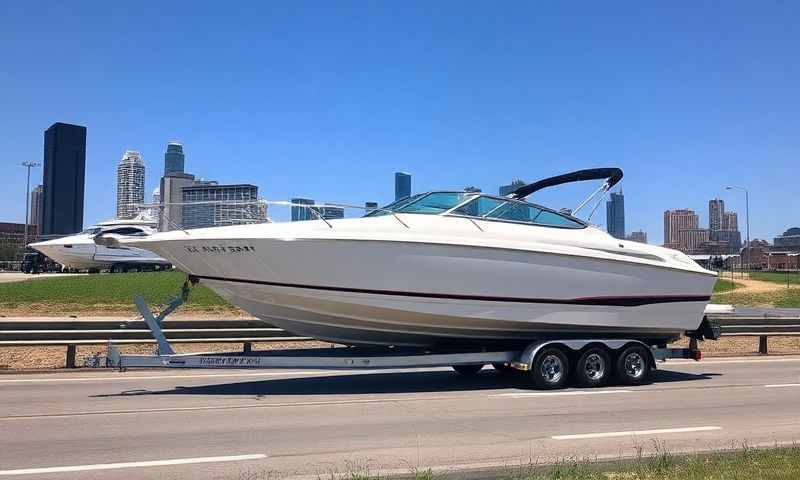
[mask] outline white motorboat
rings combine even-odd
[[[474,344],[524,344],[536,338],[636,338],[660,345],[699,325],[717,277],[679,251],[618,239],[574,216],[524,201],[527,196],[542,188],[575,181],[606,178],[599,192],[605,193],[623,176],[620,169],[590,169],[555,177],[521,187],[507,197],[468,192],[430,192],[406,198],[359,218],[245,225],[157,233],[149,236],[123,238],[104,233],[96,238],[98,243],[133,246],[151,250],[254,316],[295,333],[340,343],[429,347]]]
[[[70,268],[92,270],[108,269],[119,272],[135,269],[165,268],[169,265],[169,261],[147,250],[126,245],[112,246],[98,245],[92,239],[99,234],[113,234],[125,237],[143,238],[156,233],[156,221],[144,215],[140,215],[133,219],[114,219],[102,222],[88,228],[77,234],[30,244],[29,246],[62,265]]]

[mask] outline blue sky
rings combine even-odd
[[[797,2],[398,2],[35,2],[0,2],[0,172],[4,176],[0,221],[23,221],[25,172],[19,162],[42,159],[42,131],[57,120],[88,126],[85,224],[114,216],[115,167],[125,149],[140,149],[147,166],[147,190],[156,188],[167,140],[184,141],[188,172],[221,182],[255,182],[266,199],[286,199],[297,194],[331,202],[392,201],[394,170],[412,172],[414,191],[477,185],[490,192],[515,177],[531,180],[580,168],[617,165],[625,170],[626,229],[645,229],[652,243],[662,242],[664,209],[693,207],[706,223],[708,199],[720,194],[744,222],[742,193],[723,191],[723,185],[735,183],[751,189],[751,236],[769,239],[800,222],[799,164],[800,6]],[[542,194],[536,201],[555,207],[574,206],[594,185],[582,185]],[[605,223],[603,206],[592,220]]]

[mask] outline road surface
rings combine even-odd
[[[404,472],[415,466],[454,469],[520,465],[574,455],[600,458],[634,454],[638,446],[650,450],[657,440],[673,451],[728,447],[743,442],[753,445],[800,441],[800,357],[713,359],[700,362],[674,361],[663,365],[650,386],[540,392],[509,384],[507,379],[489,369],[470,379],[443,369],[380,372],[258,371],[92,371],[29,375],[0,375],[0,478],[72,479],[153,478],[233,479],[307,477],[365,469]]]

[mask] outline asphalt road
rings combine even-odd
[[[0,477],[51,479],[164,478],[225,479],[280,478],[346,472],[363,469],[408,472],[412,467],[475,468],[518,465],[573,455],[603,458],[634,454],[638,446],[650,451],[656,441],[673,451],[723,448],[746,441],[750,445],[800,441],[800,357],[715,359],[698,362],[673,361],[662,365],[651,386],[539,392],[508,384],[509,380],[489,369],[470,379],[442,369],[380,372],[214,371],[142,371],[121,373],[112,371],[0,376]]]

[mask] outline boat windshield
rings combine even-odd
[[[470,217],[475,217],[490,220],[528,223],[538,225],[566,228],[584,228],[586,224],[576,219],[540,206],[506,198],[486,196],[482,195],[460,206],[451,212],[452,214]]]
[[[437,214],[443,213],[455,207],[476,194],[468,192],[432,192],[430,193],[419,194],[399,200],[380,209],[369,213],[365,216],[378,216],[385,215],[391,212],[396,213]]]
[[[92,227],[85,229],[80,233],[85,234],[91,234],[93,235],[98,233],[102,230],[101,229],[100,227]]]

